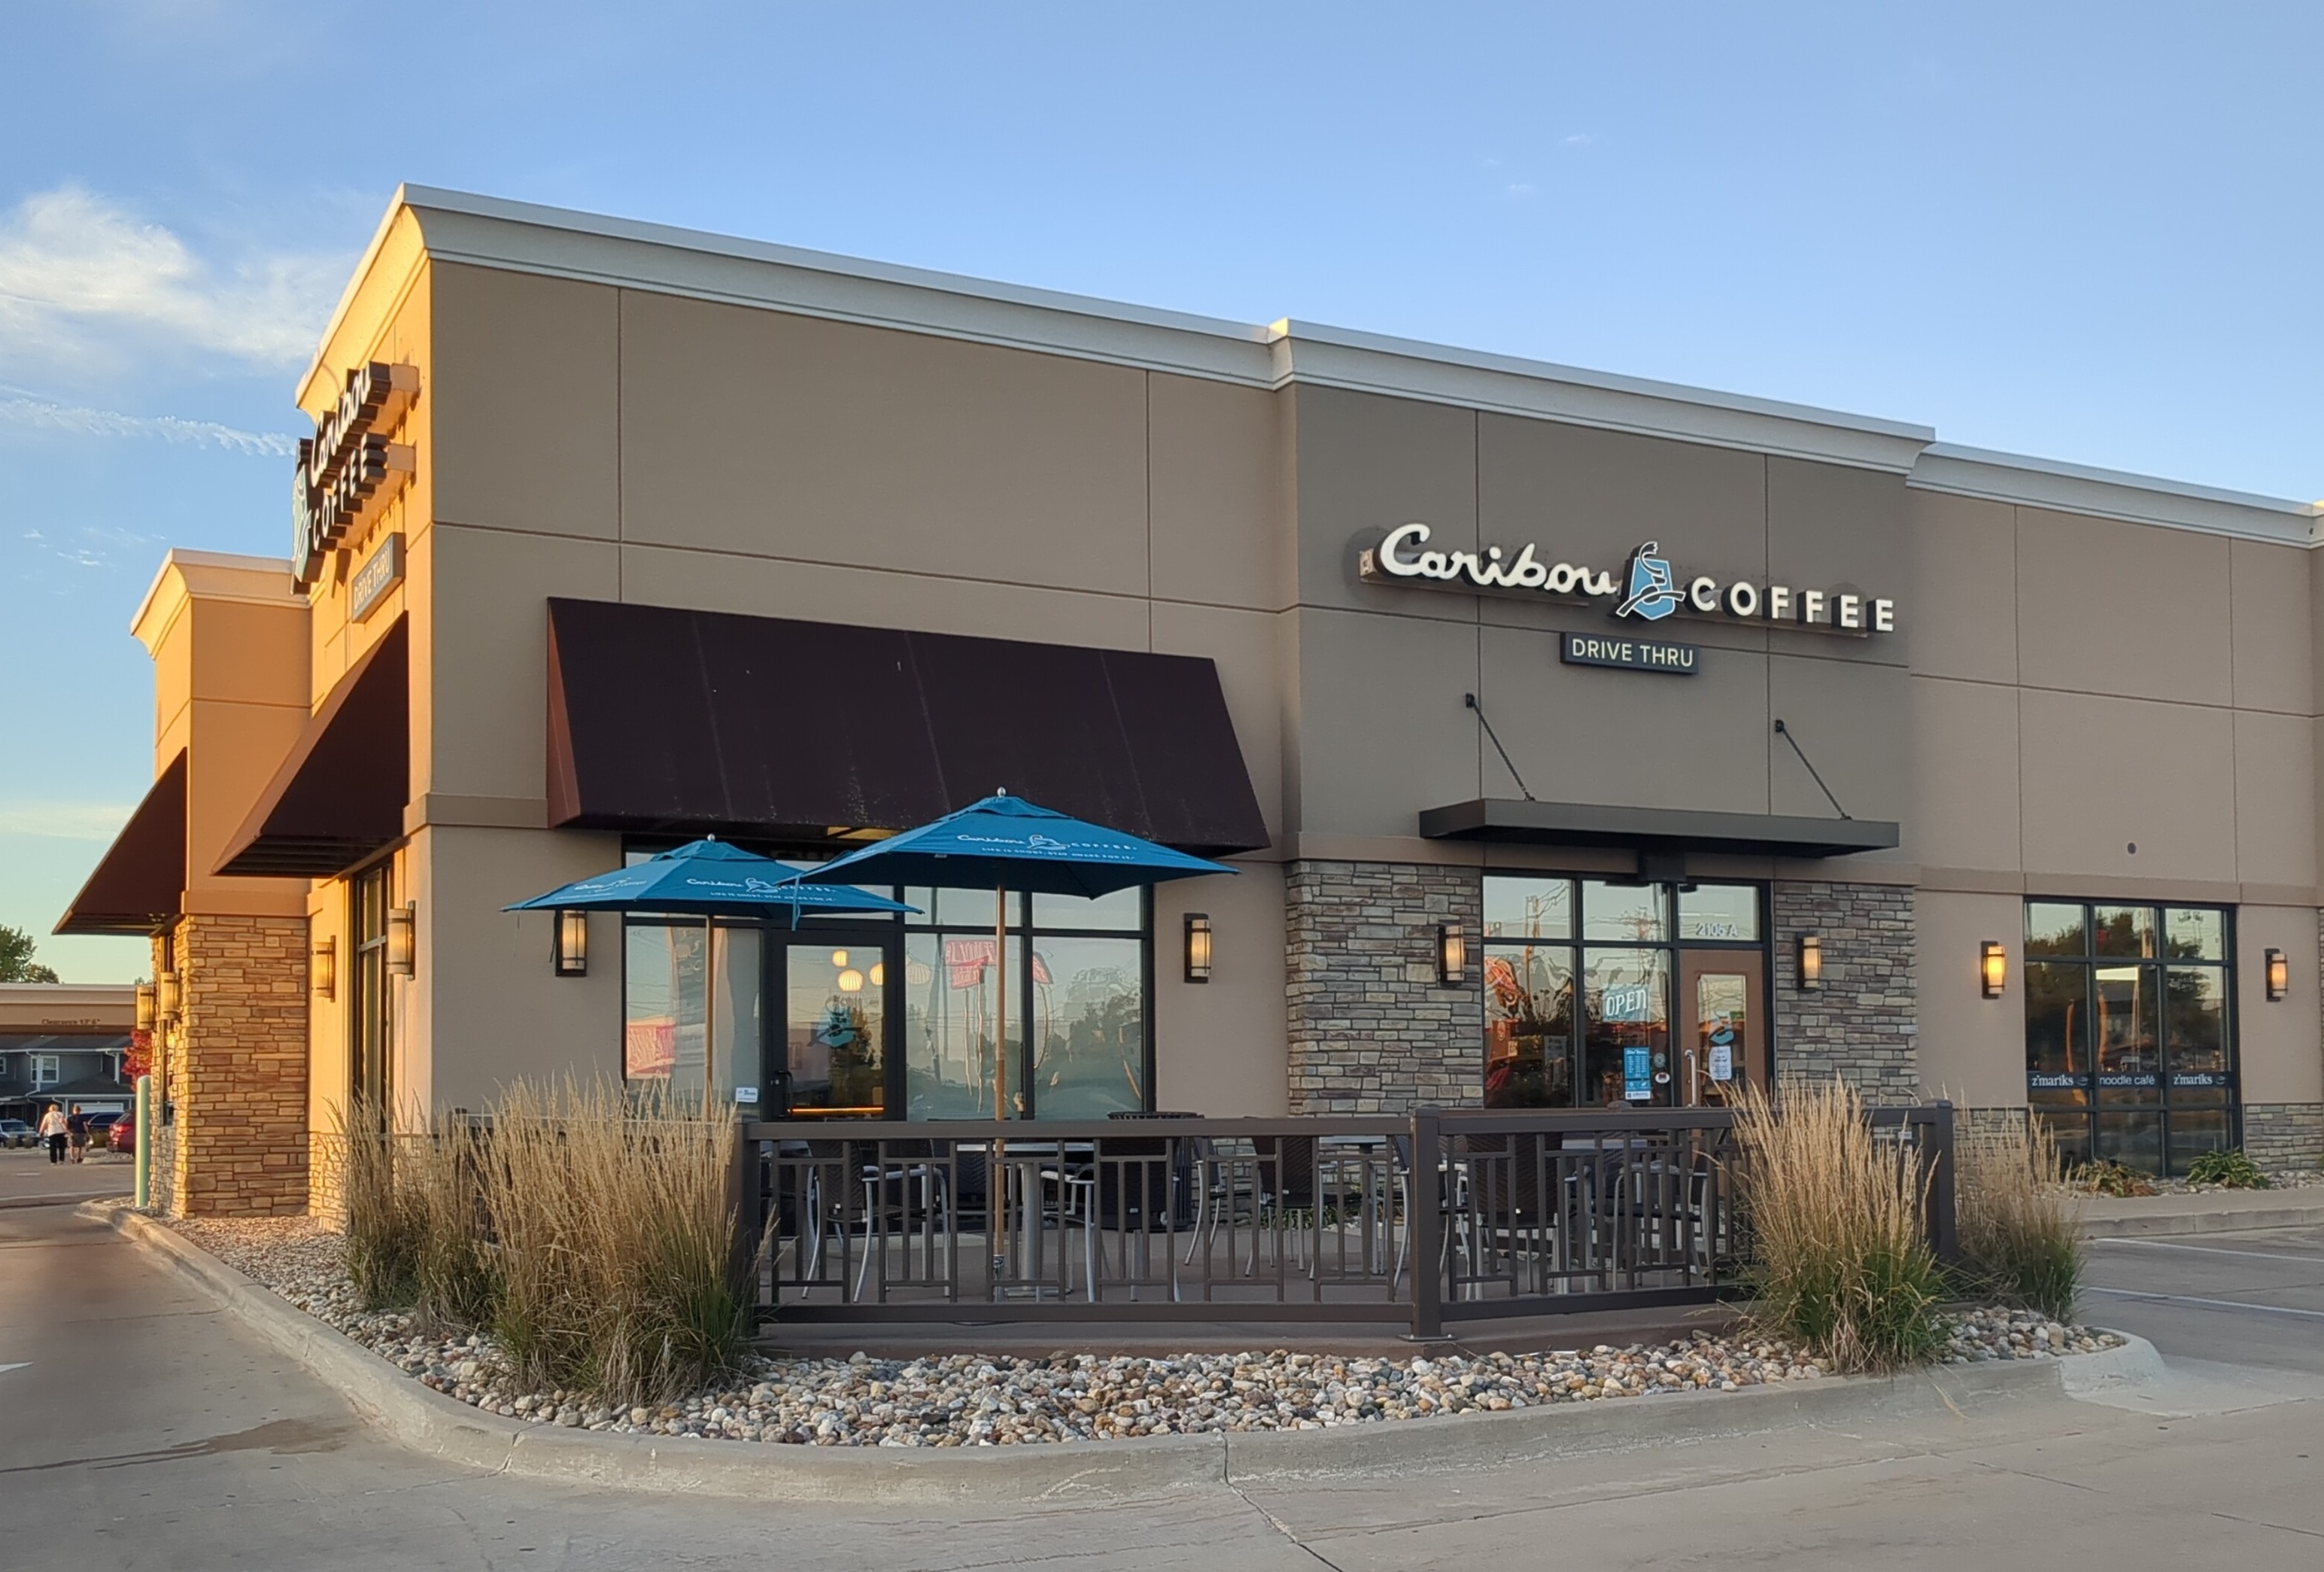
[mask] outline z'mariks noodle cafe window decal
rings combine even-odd
[[[1546,563],[1531,542],[1511,555],[1497,544],[1480,551],[1428,550],[1430,525],[1412,522],[1391,531],[1378,547],[1360,552],[1360,576],[1367,581],[1463,592],[1542,596],[1572,604],[1609,603],[1609,615],[1651,622],[1677,615],[1781,624],[1817,632],[1861,636],[1895,632],[1895,601],[1845,588],[1808,588],[1740,579],[1724,582],[1707,575],[1682,576],[1651,540],[1636,548],[1619,575],[1565,562]]]
[[[416,468],[412,448],[387,440],[417,396],[420,382],[417,366],[374,362],[347,374],[346,386],[338,401],[318,418],[314,437],[300,440],[292,491],[293,545],[291,558],[297,580],[302,586],[315,582],[326,554],[356,536],[401,489]]]

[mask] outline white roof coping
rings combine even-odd
[[[2024,456],[1937,442],[1925,449],[1906,480],[1914,487],[2018,505],[2303,546],[2318,545],[2324,505]]]
[[[1307,323],[1249,324],[648,223],[409,184],[398,192],[320,341],[335,337],[361,278],[403,207],[417,216],[428,254],[437,259],[743,304],[1269,388],[1301,382],[1904,472],[1935,432],[1927,427]],[[299,386],[306,387],[320,367],[311,362]]]
[[[1919,488],[2141,522],[2317,545],[2323,506],[1940,443],[1928,426],[1288,319],[1264,327],[564,208],[410,184],[399,188],[319,342],[334,338],[400,212],[409,208],[419,220],[427,254],[440,260],[717,301],[1269,388],[1303,384],[1384,394],[1898,473]],[[320,347],[300,387],[320,370]]]

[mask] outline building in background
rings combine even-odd
[[[124,1069],[134,1050],[134,988],[127,985],[0,984],[0,1116],[35,1124],[51,1102],[92,1113],[125,1111],[134,1100],[134,1080]]]
[[[2274,1164],[2324,1157],[2319,985],[2317,508],[1939,444],[1927,428],[1300,324],[1231,324],[471,196],[406,188],[358,267],[298,394],[311,417],[288,560],[171,554],[136,625],[157,663],[156,784],[64,926],[150,934],[181,993],[163,1055],[188,1209],[290,1210],[309,1204],[309,1160],[359,1092],[415,1125],[524,1076],[604,1074],[710,1085],[723,1105],[809,1116],[968,1114],[991,1075],[995,967],[1010,976],[1012,1085],[1032,1119],[1160,1106],[1231,1115],[1461,1105],[1720,1104],[1744,1081],[1838,1074],[1884,1100],[1941,1091],[1974,1108],[2052,1117],[2070,1146],[2160,1170],[2232,1142]],[[1002,789],[1235,865],[1136,900],[1019,902],[997,951],[991,892],[905,891],[916,918],[728,932],[710,966],[696,924],[503,912],[508,902],[702,833],[812,861]]]

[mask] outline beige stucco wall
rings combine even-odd
[[[559,595],[1211,656],[1275,842],[1237,881],[1165,887],[1156,907],[1161,1102],[1211,1111],[1271,1111],[1283,1098],[1280,856],[1484,858],[1416,839],[1419,808],[1515,790],[1460,698],[1476,691],[1541,798],[1820,816],[1825,799],[1768,723],[1784,717],[1852,814],[1901,821],[1903,846],[1841,865],[1720,864],[1730,875],[1868,878],[1920,884],[1923,1079],[1973,1103],[2023,1101],[2018,904],[2026,892],[2243,903],[2246,937],[2314,924],[2319,809],[2317,557],[2296,549],[1917,491],[1897,474],[1300,383],[1277,391],[637,289],[429,260],[409,217],[392,226],[318,362],[311,409],[364,357],[420,365],[423,390],[400,437],[419,448],[420,474],[380,527],[406,532],[408,583],[368,624],[348,623],[342,561],[315,594],[304,703],[314,703],[399,614],[413,629],[412,801],[399,892],[420,902],[420,974],[402,997],[406,1084],[437,1106],[481,1105],[505,1076],[618,1062],[618,948],[603,922],[587,980],[550,977],[546,919],[508,916],[501,904],[611,862],[618,840],[544,829],[545,599]],[[1689,619],[1662,630],[1706,649],[1702,674],[1681,680],[1563,666],[1555,634],[1604,624],[1583,608],[1387,588],[1358,579],[1356,549],[1416,518],[1448,549],[1536,540],[1558,557],[1614,568],[1641,539],[1720,578],[1858,587],[1898,600],[1898,633],[1866,641]],[[2248,1097],[2301,1101],[2319,1073],[2312,970],[2295,965],[2295,1000],[2242,1011]],[[1206,988],[1178,981],[1178,914],[1206,909],[1220,927],[1221,971]],[[1982,1000],[1972,963],[1982,938],[2013,946],[2010,995]],[[1616,854],[1496,849],[1499,865],[1611,868]],[[344,923],[344,890],[326,885],[305,903],[318,924]],[[344,1053],[337,1015],[317,1028],[317,1054]]]
[[[409,284],[365,283],[384,319],[366,335],[344,330],[345,351],[422,365],[422,393],[403,435],[420,448],[420,475],[383,527],[405,529],[410,576],[397,600],[360,628],[346,624],[337,576],[316,596],[317,698],[400,610],[413,619],[413,796],[397,895],[420,906],[418,976],[399,993],[400,1085],[430,1108],[483,1105],[506,1078],[619,1065],[619,929],[601,921],[588,979],[552,977],[546,916],[503,914],[499,907],[615,861],[619,838],[545,829],[546,599],[566,596],[1212,656],[1271,828],[1279,827],[1283,745],[1279,624],[1288,561],[1276,395],[1218,384],[582,283],[427,262]],[[1240,931],[1278,935],[1260,972],[1245,957],[1207,990],[1177,982],[1176,926],[1158,925],[1157,1017],[1170,1045],[1180,1012],[1203,1024],[1183,1065],[1165,1052],[1161,1086],[1255,1108],[1281,1102],[1280,879],[1263,858],[1220,894],[1188,889]],[[317,893],[317,915],[346,905],[336,884]]]
[[[1300,576],[1295,649],[1297,784],[1286,812],[1303,836],[1330,837],[1333,855],[1413,855],[1418,809],[1480,795],[1516,796],[1517,787],[1462,699],[1475,691],[1530,790],[1543,800],[1823,816],[1829,804],[1770,723],[1785,718],[1851,814],[1904,821],[1907,843],[1898,852],[1853,860],[1872,877],[1911,877],[1914,779],[1904,644],[1711,621],[1674,620],[1656,631],[1704,648],[1702,671],[1683,680],[1563,665],[1557,656],[1560,631],[1603,631],[1602,611],[1549,601],[1447,594],[1361,581],[1357,553],[1406,521],[1430,523],[1432,550],[1538,542],[1546,557],[1616,569],[1648,538],[1687,570],[1816,588],[1852,583],[1911,605],[1902,476],[1344,391],[1296,387]]]

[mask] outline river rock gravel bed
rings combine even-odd
[[[340,1238],[303,1218],[171,1221],[171,1225],[216,1256],[440,1392],[487,1411],[526,1422],[625,1434],[676,1435],[786,1444],[929,1447],[1029,1444],[1225,1431],[1304,1429],[1692,1391],[1726,1390],[1823,1376],[1824,1370],[1781,1341],[1699,1333],[1679,1343],[1556,1352],[1370,1358],[1281,1351],[1157,1357],[1058,1353],[1045,1358],[940,1355],[911,1359],[761,1359],[728,1386],[658,1406],[615,1409],[577,1392],[519,1391],[486,1336],[433,1336],[403,1314],[362,1312],[345,1269]],[[2118,1345],[2120,1337],[2020,1311],[1979,1308],[1953,1318],[1948,1364],[2049,1358]]]

